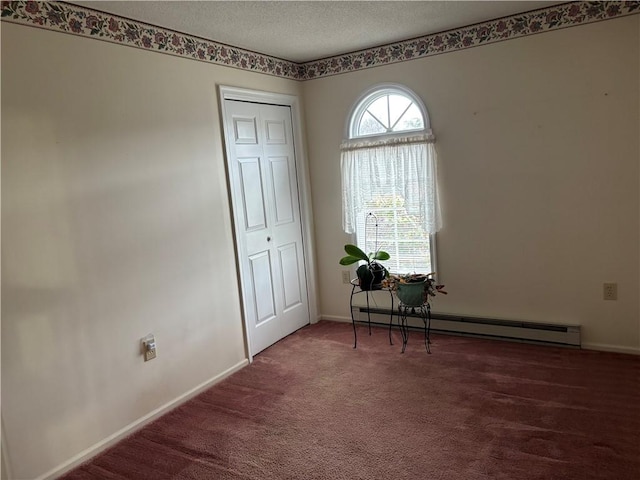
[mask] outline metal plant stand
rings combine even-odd
[[[391,338],[391,327],[393,319],[394,307],[394,298],[390,289],[384,288],[373,290],[361,290],[357,279],[351,279],[352,290],[350,300],[350,309],[354,334],[354,350],[357,346],[357,341],[356,322],[353,311],[353,301],[354,295],[365,292],[366,297],[367,311],[367,319],[369,335],[371,335],[370,303],[369,302],[369,293],[375,291],[386,290],[389,292],[391,300],[390,326],[389,331],[389,340],[391,345],[393,345]]]
[[[427,302],[417,306],[406,305],[400,301],[398,307],[398,323],[403,341],[402,350],[404,354],[408,340],[408,330],[407,319],[408,317],[417,315],[423,320],[424,326],[424,334],[425,348],[430,355],[430,325],[431,321],[430,304]]]

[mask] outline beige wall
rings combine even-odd
[[[352,239],[341,231],[339,149],[347,115],[356,98],[366,89],[379,82],[398,82],[414,90],[427,104],[437,142],[444,226],[437,239],[439,274],[451,294],[435,299],[435,311],[533,321],[582,324],[584,346],[640,351],[639,286],[639,184],[638,106],[639,86],[638,16],[634,16],[537,35],[424,59],[305,82],[304,87],[317,248],[320,310],[326,318],[347,318],[349,289],[341,282],[342,245]],[[617,282],[619,299],[615,302],[602,300],[602,282]]]
[[[2,412],[10,463],[14,478],[31,479],[60,466],[79,453],[175,399],[243,362],[245,355],[217,97],[217,83],[298,95],[300,83],[72,36],[8,24],[2,24]],[[151,332],[157,336],[158,358],[145,364],[139,352],[140,338]]]

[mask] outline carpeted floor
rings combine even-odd
[[[452,480],[498,479],[587,479],[636,480],[640,478],[640,357],[450,336],[432,336],[432,355],[426,354],[419,332],[411,332],[406,354],[401,354],[399,333],[394,331],[394,347],[388,344],[387,330],[375,328],[369,337],[364,326],[358,328],[358,348],[354,350],[351,324],[323,322],[302,329],[259,354],[249,366],[180,407],[63,477],[67,480],[92,479],[327,479],[417,479]]]

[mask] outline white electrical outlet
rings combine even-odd
[[[145,361],[148,361],[156,358],[156,348],[154,347],[155,348],[151,348],[146,351],[145,352]]]
[[[342,280],[343,284],[349,284],[351,280],[350,275],[350,271],[348,270],[343,270],[342,273]]]
[[[617,300],[617,283],[604,283],[603,286],[603,299],[606,300]]]
[[[142,350],[144,357],[145,362],[156,358],[157,354],[155,338],[151,333],[141,340],[142,346]]]

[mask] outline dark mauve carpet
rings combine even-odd
[[[411,332],[406,354],[400,354],[400,335],[394,331],[394,347],[388,344],[387,330],[375,328],[369,337],[364,326],[358,328],[358,348],[354,351],[352,325],[325,321],[303,328],[255,357],[255,362],[64,476],[66,480],[103,479],[296,479],[430,479],[439,480],[522,479],[587,479],[640,480],[640,356],[627,355],[503,342],[455,336],[432,336],[432,355],[426,354],[420,332]]]

